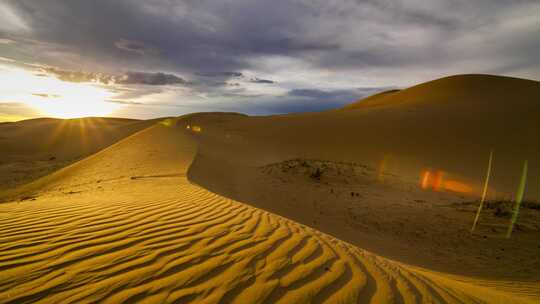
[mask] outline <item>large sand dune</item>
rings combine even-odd
[[[88,158],[38,181],[41,186],[33,201],[0,204],[0,303],[86,303],[103,302],[188,303],[425,303],[429,302],[468,303],[531,303],[535,301],[536,284],[525,284],[516,288],[507,283],[475,280],[471,278],[455,277],[416,268],[380,257],[318,231],[268,212],[248,206],[212,193],[187,181],[186,172],[196,152],[196,143],[184,130],[185,120],[180,120],[179,127],[160,124],[140,132]]]
[[[189,124],[200,126],[202,132],[193,132],[199,142],[199,151],[189,173],[189,178],[212,191],[284,216],[326,232],[363,248],[400,261],[455,274],[514,280],[540,281],[540,211],[523,207],[519,215],[518,226],[510,240],[504,237],[510,218],[496,215],[495,209],[484,210],[475,234],[470,231],[486,173],[490,150],[495,151],[488,200],[514,199],[525,159],[529,165],[525,200],[534,201],[540,199],[540,143],[537,139],[540,129],[540,82],[488,75],[462,75],[440,79],[403,90],[379,94],[341,109],[331,111],[262,117],[249,117],[226,114],[198,114],[187,118]],[[313,178],[316,169],[321,170],[320,178]],[[429,182],[422,186],[427,173]]]

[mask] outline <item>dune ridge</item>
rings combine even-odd
[[[9,122],[0,124],[0,177],[0,191],[12,189],[16,187],[33,181],[40,177],[45,176],[96,152],[122,139],[155,123],[155,120],[148,120],[144,121],[131,119],[88,117],[87,118],[69,119],[38,118],[15,122]]]
[[[220,196],[189,182],[186,178],[186,172],[197,151],[196,141],[183,130],[185,122],[180,121],[177,127],[157,125],[144,130],[87,159],[83,160],[44,180],[34,202],[11,202],[0,205],[0,303],[87,303],[92,302],[189,303],[424,303],[428,302],[457,303],[532,303],[538,299],[536,294],[525,290],[537,290],[536,285],[527,284],[517,291],[503,288],[496,282],[477,282],[473,279],[453,277],[412,267],[380,257],[318,231],[271,213]]]
[[[521,106],[529,104],[538,96],[538,91],[539,81],[526,79],[485,74],[464,74],[449,76],[422,83],[402,90],[391,90],[379,93],[349,104],[342,108],[347,109],[365,109],[375,107],[405,105],[437,104],[452,103],[462,103],[479,104],[485,106],[493,106],[497,107],[511,104],[514,106]]]

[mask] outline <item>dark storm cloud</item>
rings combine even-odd
[[[122,1],[68,1],[54,0],[36,1],[19,0],[7,2],[30,30],[27,34],[37,39],[69,46],[73,51],[86,57],[85,60],[112,65],[129,63],[140,66],[173,64],[176,69],[209,72],[235,70],[248,66],[246,56],[266,54],[281,54],[334,49],[336,45],[323,40],[303,38],[302,22],[296,18],[303,9],[309,7],[304,4],[283,3],[283,5],[275,5],[268,2],[236,1],[220,2],[198,1],[148,1],[144,2]],[[148,44],[156,48],[161,56],[158,60],[131,58],[125,54],[126,48],[136,55],[142,53]]]
[[[181,1],[159,0],[136,2],[124,0],[112,1],[12,0],[6,2],[30,30],[28,35],[40,40],[67,45],[80,54],[108,64],[115,64],[115,59],[121,59],[117,64],[131,64],[140,66],[173,64],[173,69],[217,73],[224,70],[237,70],[249,67],[248,59],[259,56],[280,55],[297,57],[323,67],[348,68],[360,68],[368,66],[437,65],[440,60],[457,61],[467,59],[462,55],[450,53],[443,48],[460,36],[514,22],[520,23],[518,7],[525,13],[528,6],[538,9],[538,1],[431,1],[427,3],[423,1],[284,1]],[[157,59],[132,58],[116,51],[127,51],[139,55],[148,53],[149,45],[158,50],[161,57]],[[514,36],[516,44],[511,48],[515,49],[528,44]],[[538,41],[533,35],[539,29],[537,21],[536,27],[528,29],[531,39]],[[538,66],[539,60],[529,55],[528,60]],[[234,72],[226,77],[239,77]],[[513,40],[512,36],[505,36],[504,39]],[[516,15],[504,13],[516,11]]]

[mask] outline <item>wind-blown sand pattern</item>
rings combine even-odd
[[[155,303],[489,303],[532,303],[535,299],[496,289],[497,283],[482,282],[496,286],[486,287],[475,284],[473,279],[456,278],[418,269],[380,257],[315,230],[268,212],[219,196],[189,182],[184,176],[196,150],[193,141],[180,128],[157,125],[134,135],[91,157],[39,181],[42,188],[33,202],[10,202],[0,205],[0,303],[118,303],[122,302]]]

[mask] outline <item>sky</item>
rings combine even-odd
[[[11,121],[43,116],[67,118],[86,116],[106,116],[148,118],[180,115],[188,112],[229,111],[258,115],[324,110],[338,107],[381,91],[406,87],[445,76],[470,73],[495,74],[540,80],[540,1],[534,0],[283,0],[144,0],[0,0],[0,121]]]

